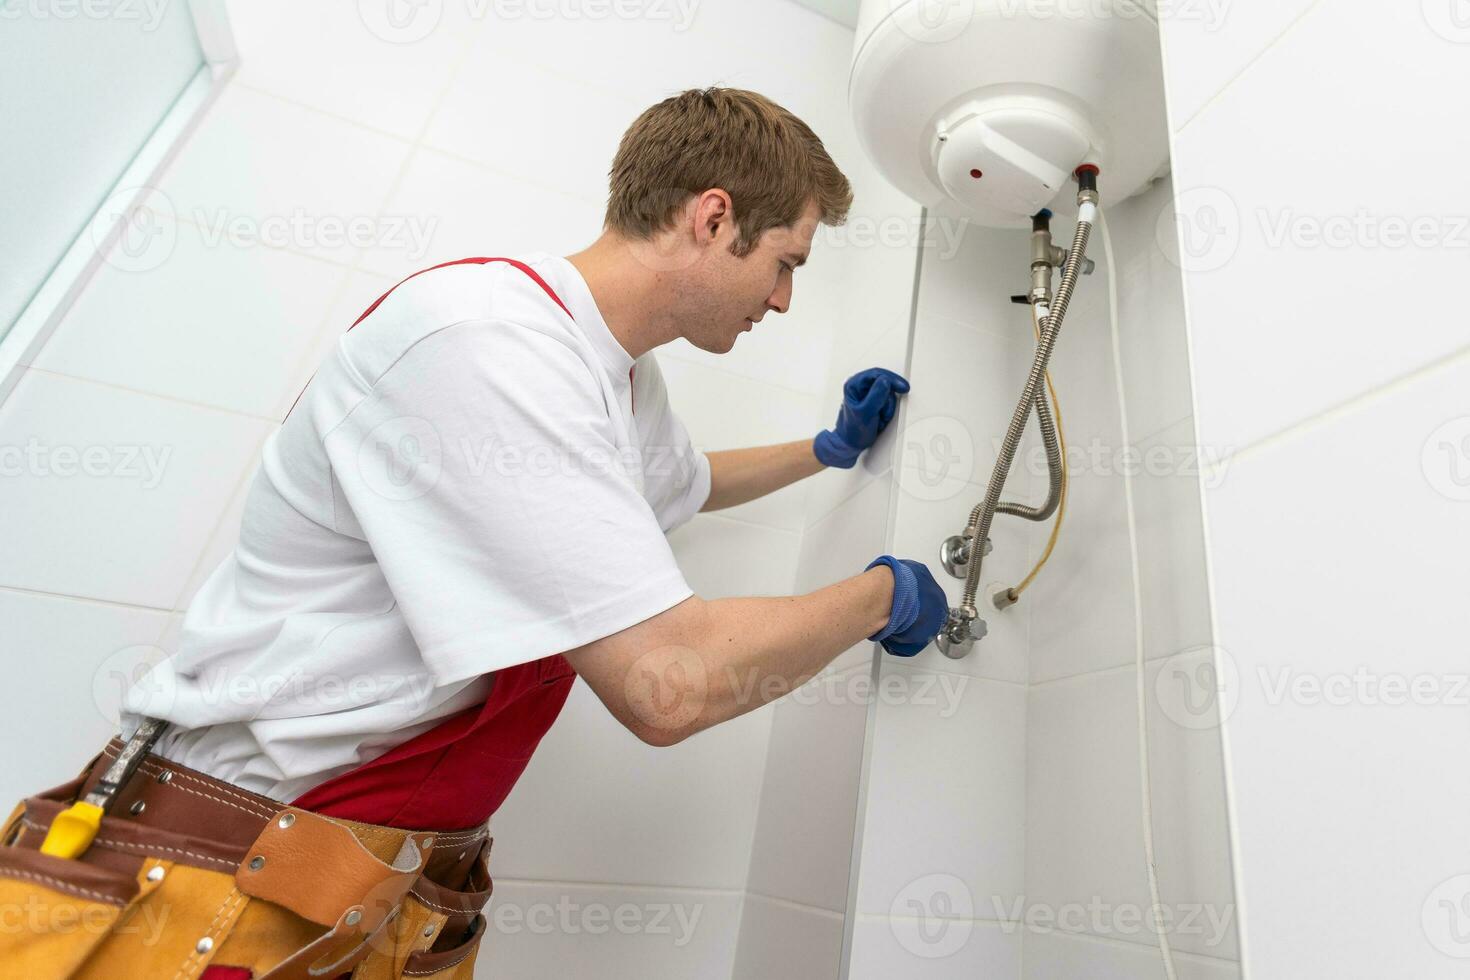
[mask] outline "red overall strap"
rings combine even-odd
[[[314,787],[292,802],[294,806],[341,818],[409,829],[450,830],[482,825],[502,803],[563,706],[576,676],[569,663],[559,654],[493,671],[491,692],[482,704],[449,717],[434,727],[370,761]],[[470,258],[437,266],[505,261],[528,273],[567,314],[572,315],[546,282],[523,263],[503,258]],[[386,292],[353,325],[372,313],[387,296]]]

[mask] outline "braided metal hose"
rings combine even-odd
[[[1043,377],[1081,271],[1092,226],[1089,210],[1084,206],[1050,315],[1045,321],[1022,396],[1013,414],[997,459],[984,500],[972,510],[965,536],[972,541],[960,613],[968,621],[979,617],[975,605],[984,556],[984,545],[1000,501],[1000,496],[1027,419],[1037,405]]]
[[[997,504],[995,513],[1013,516],[1036,522],[1045,521],[1054,514],[1060,503],[1063,483],[1061,450],[1050,401],[1039,388],[1034,404],[1048,466],[1049,485],[1047,499],[1038,506],[1002,501]]]

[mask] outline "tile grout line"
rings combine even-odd
[[[1251,458],[1323,426],[1339,421],[1382,400],[1396,396],[1421,381],[1432,379],[1441,372],[1453,370],[1470,361],[1470,345],[1443,355],[1405,373],[1352,396],[1270,434],[1253,441],[1223,457],[1207,469],[1201,468],[1201,476],[1221,474],[1240,460]]]
[[[180,398],[171,395],[149,391],[115,383],[30,365],[26,370],[42,375],[124,392],[146,398],[175,403],[196,409],[273,425],[280,425],[280,420],[272,417]]]
[[[0,594],[9,593],[17,595],[62,600],[146,612],[160,613],[166,618],[174,614],[176,610],[143,604],[76,594],[52,592],[40,589],[31,589],[26,587],[0,584]]]
[[[1265,44],[1237,71],[1232,75],[1183,122],[1175,130],[1173,135],[1180,135],[1213,105],[1241,78],[1247,73],[1293,31],[1303,21],[1312,13],[1321,6],[1321,0],[1312,0],[1305,9]]]

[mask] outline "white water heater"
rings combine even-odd
[[[862,0],[849,85],[849,101],[859,139],[872,161],[898,188],[926,207],[1000,227],[1029,227],[1031,216],[1045,207],[1064,214],[1075,210],[1074,171],[1084,163],[1098,166],[1103,199],[1111,204],[1129,197],[1167,169],[1168,147],[1157,18],[1151,0]]]

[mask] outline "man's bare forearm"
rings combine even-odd
[[[882,565],[803,596],[734,598],[703,601],[696,596],[649,620],[565,655],[574,668],[624,725],[649,744],[672,745],[695,733],[748,712],[801,686],[840,654],[885,627],[892,610],[894,580],[892,571]]]
[[[711,493],[702,510],[707,512],[734,506],[756,499],[818,472],[824,468],[813,452],[812,441],[808,439],[777,445],[728,450],[708,453],[711,469]]]

